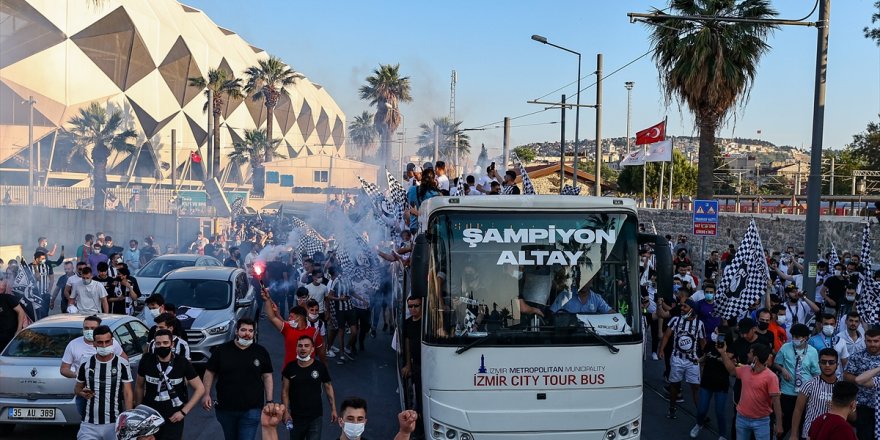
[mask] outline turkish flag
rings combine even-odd
[[[191,153],[191,159],[193,162],[194,163],[201,163],[202,159],[202,158],[198,152],[194,151],[192,152]]]
[[[665,140],[666,120],[646,129],[636,132],[636,145],[649,144]]]

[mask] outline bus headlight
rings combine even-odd
[[[607,431],[605,437],[606,440],[621,440],[634,439],[639,437],[640,429],[640,419],[636,419],[629,422],[612,428]]]
[[[438,440],[444,439],[455,440],[473,440],[472,434],[450,427],[435,421],[431,425],[432,431],[431,438]]]

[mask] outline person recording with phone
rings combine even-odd
[[[726,407],[728,399],[728,391],[730,387],[730,376],[721,357],[725,355],[718,348],[724,345],[726,340],[732,339],[732,333],[728,326],[718,326],[709,334],[710,342],[705,345],[703,356],[699,359],[703,368],[699,388],[699,398],[697,408],[696,424],[690,431],[690,438],[697,438],[704,425],[709,411],[710,403],[714,400],[714,407],[718,432],[722,433],[727,432],[727,426]]]

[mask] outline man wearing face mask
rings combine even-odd
[[[817,304],[810,299],[805,297],[803,293],[794,285],[790,285],[785,288],[785,297],[786,301],[784,305],[786,309],[786,315],[792,324],[806,324],[814,314],[819,312],[819,308]]]
[[[74,339],[67,344],[61,360],[60,372],[64,377],[71,378],[76,378],[79,367],[90,357],[97,353],[94,343],[93,333],[96,328],[101,325],[101,318],[93,315],[85,318],[83,322],[83,336]],[[127,360],[127,356],[114,338],[112,341],[113,352]],[[76,404],[80,414],[82,416],[85,410],[85,399],[80,396],[75,396]]]
[[[831,307],[836,309],[839,314],[840,310],[840,305],[845,299],[847,283],[842,264],[839,263],[834,265],[834,269],[831,275],[826,278],[821,288],[820,293],[824,302],[827,307]]]
[[[293,425],[290,435],[291,440],[320,440],[323,423],[323,407],[321,401],[322,390],[326,395],[331,410],[330,423],[337,423],[337,417],[335,403],[335,396],[329,373],[324,363],[314,361],[314,342],[311,337],[304,335],[299,337],[296,347],[296,360],[287,364],[282,372],[282,402],[288,409],[285,419]]]
[[[843,368],[845,368],[849,355],[846,343],[837,333],[837,320],[835,315],[831,314],[823,314],[821,318],[821,328],[820,332],[809,339],[809,344],[818,351],[827,348],[835,349],[839,356],[839,361],[837,370],[839,375],[842,375]]]
[[[130,270],[137,271],[141,267],[140,264],[141,258],[140,251],[137,240],[130,240],[129,244],[129,248],[122,252],[122,257],[125,264],[127,264]]]
[[[236,339],[216,347],[207,363],[204,378],[205,393],[203,399],[203,407],[207,410],[216,409],[216,416],[223,430],[225,440],[253,440],[260,425],[260,414],[265,403],[272,403],[273,383],[271,359],[267,350],[262,346],[254,342],[256,323],[248,318],[240,318],[236,324]],[[216,379],[217,401],[213,400],[210,391]]]
[[[781,388],[782,426],[783,432],[787,432],[791,427],[793,414],[798,395],[802,386],[814,377],[820,374],[818,359],[818,351],[807,343],[811,330],[804,324],[795,324],[791,330],[792,337],[791,341],[783,345],[777,354],[775,363],[771,366],[773,370],[780,374],[781,380]]]
[[[735,428],[736,438],[743,440],[750,439],[752,435],[758,440],[770,440],[771,436],[770,427],[770,415],[775,413],[775,432],[776,436],[783,434],[782,427],[782,410],[780,404],[780,392],[779,381],[776,375],[772,373],[768,367],[773,361],[770,347],[756,342],[749,350],[747,363],[741,365],[736,363],[731,356],[722,355],[721,359],[729,374],[736,377],[738,382],[742,383],[741,395],[736,402],[736,411]],[[719,344],[719,349],[724,351],[726,344]]]
[[[76,306],[80,314],[88,314],[109,313],[109,304],[107,300],[107,291],[100,283],[92,281],[92,271],[90,267],[84,267],[81,272],[81,283],[73,287],[70,299],[70,305]]]
[[[101,325],[94,329],[93,335],[96,354],[85,360],[78,370],[74,393],[86,400],[85,414],[76,437],[83,440],[115,440],[116,421],[122,411],[133,408],[132,371],[127,360],[116,355],[113,348],[114,340],[111,329],[105,325]]]
[[[707,334],[713,334],[715,330],[721,323],[721,318],[713,315],[715,303],[714,299],[715,295],[715,285],[710,282],[706,282],[702,291],[703,298],[697,301],[697,304],[695,310],[698,318],[703,324]]]
[[[67,313],[67,308],[68,304],[67,297],[63,293],[68,279],[75,275],[73,262],[68,261],[63,264],[64,273],[57,281],[55,284],[49,305],[50,309],[54,309],[55,307],[56,301],[60,294],[61,298],[61,302],[60,304],[62,313]]]
[[[34,304],[35,321],[48,316],[50,303],[51,299],[50,294],[50,289],[52,277],[52,270],[47,262],[47,253],[40,251],[34,252],[34,260],[30,265],[36,284],[36,294],[40,299],[40,304]]]
[[[781,345],[788,341],[788,333],[789,325],[787,320],[785,307],[780,304],[776,304],[771,307],[771,319],[768,330],[774,335],[776,341]]]
[[[154,294],[146,298],[144,312],[144,322],[148,325],[153,324],[148,333],[148,342],[154,339],[158,324],[155,323],[155,319],[166,312],[165,302],[163,297],[158,294]],[[172,316],[173,322],[169,325],[175,337],[188,342],[188,338],[182,325],[176,317]]]
[[[176,326],[181,325],[175,316],[168,312],[164,312],[155,318],[155,327],[154,334],[156,335],[163,330],[171,332],[173,336],[171,346],[173,354],[191,361],[191,352],[188,343],[179,337],[174,335]],[[155,336],[149,341],[145,352],[156,352],[157,344]]]
[[[241,268],[241,253],[238,247],[231,247],[229,250],[229,257],[226,258],[224,262],[224,266],[227,267]]]
[[[342,430],[338,440],[368,440],[362,435],[365,430],[367,419],[367,402],[363,398],[357,397],[349,397],[342,401],[338,422]],[[415,431],[418,420],[418,415],[415,411],[409,410],[404,410],[398,414],[399,431],[392,440],[409,440],[411,434]]]
[[[172,348],[173,336],[168,329],[157,330],[153,351],[145,353],[138,366],[135,393],[134,405],[144,404],[156,410],[166,421],[155,436],[157,440],[178,440],[182,438],[185,418],[199,402],[205,391],[201,380],[190,362],[185,358],[174,353]],[[192,386],[193,394],[188,396],[188,386]]]
[[[669,381],[671,385],[667,418],[676,419],[676,403],[683,379],[690,385],[695,405],[698,404],[698,398],[700,379],[699,357],[697,353],[698,344],[701,351],[705,344],[705,331],[702,322],[697,319],[693,309],[697,306],[693,300],[688,299],[681,304],[681,315],[672,318],[660,344],[659,354],[661,358],[666,356],[664,349],[672,338],[673,349],[671,355]]]
[[[322,362],[326,365],[327,361],[324,341],[318,329],[310,328],[307,324],[307,318],[308,314],[304,308],[300,306],[295,306],[290,309],[287,321],[282,320],[277,306],[268,294],[268,290],[264,288],[261,292],[266,305],[266,311],[267,317],[274,327],[283,335],[285,342],[285,349],[284,366],[295,360],[296,356],[296,352],[297,342],[301,336],[309,336],[314,341],[315,349]]]
[[[757,342],[762,343],[770,347],[774,352],[781,348],[782,343],[776,340],[774,333],[770,332],[769,329],[772,319],[772,314],[768,309],[762,308],[757,313]]]

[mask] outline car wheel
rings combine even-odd
[[[0,437],[3,437],[10,436],[13,432],[15,428],[15,424],[11,424],[5,423],[4,424],[0,424]]]

